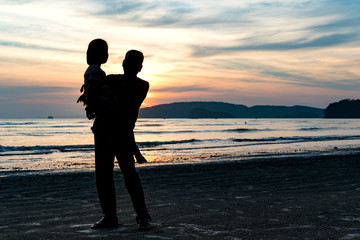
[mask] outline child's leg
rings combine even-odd
[[[147,161],[141,153],[136,143],[137,142],[134,142],[133,151],[135,157],[138,163],[146,163]]]

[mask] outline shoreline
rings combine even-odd
[[[101,217],[101,211],[97,198],[93,172],[82,172],[19,176],[0,178],[0,239],[65,239],[70,240],[84,238],[107,239],[111,238],[136,239],[285,239],[358,239],[360,235],[360,153],[349,154],[300,157],[289,157],[274,161],[266,160],[255,162],[229,161],[201,164],[171,165],[137,168],[143,184],[147,204],[154,221],[154,228],[147,232],[136,232],[136,228],[134,211],[123,183],[122,176],[118,168],[115,172],[119,220],[122,224],[118,228],[106,230],[93,230],[89,227]]]
[[[312,157],[335,156],[340,156],[360,154],[360,146],[356,145],[347,145],[336,147],[332,146],[320,149],[321,148],[307,149],[296,149],[268,151],[229,153],[193,155],[178,155],[168,156],[150,157],[148,158],[149,162],[144,164],[136,164],[136,169],[149,168],[153,168],[169,166],[196,165],[219,164],[230,162],[252,163],[259,162],[267,162],[288,161],[289,159],[296,158],[302,159]],[[0,167],[0,179],[15,176],[30,176],[60,174],[89,173],[94,172],[94,160],[88,160],[82,159],[74,162],[61,160],[57,163],[51,162],[40,163],[36,162],[22,167],[18,166]],[[117,161],[115,158],[115,169],[118,169]]]

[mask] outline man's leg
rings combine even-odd
[[[146,207],[145,202],[144,194],[142,186],[141,181],[135,168],[134,159],[132,153],[126,153],[121,156],[117,155],[118,162],[124,177],[125,185],[129,193],[138,218],[150,218]]]
[[[128,151],[121,155],[116,155],[122,172],[123,173],[125,185],[129,193],[135,210],[137,215],[136,217],[136,221],[138,225],[138,230],[142,231],[150,229],[151,227],[150,223],[151,219],[146,207],[145,202],[144,194],[142,186],[141,181],[136,171],[135,166],[134,160],[132,152]]]

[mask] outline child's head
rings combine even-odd
[[[108,56],[108,46],[106,41],[101,39],[95,39],[90,42],[87,51],[87,63],[90,65],[94,64],[99,65],[107,62]]]
[[[135,50],[131,50],[127,52],[124,60],[123,61],[123,65],[124,73],[126,74],[130,74],[135,75],[139,72],[140,72],[142,68],[142,64],[144,59],[144,56],[142,52]]]

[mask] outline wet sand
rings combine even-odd
[[[16,176],[0,178],[0,239],[179,239],[329,239],[360,239],[360,154],[350,155],[289,158],[277,161],[237,162],[168,166],[146,167],[138,170],[143,183],[148,208],[153,218],[154,228],[146,232],[137,232],[134,213],[119,170],[115,173],[118,201],[118,214],[121,225],[117,228],[105,230],[93,230],[89,227],[102,216],[94,183],[94,174],[85,172],[56,174],[36,176]]]

